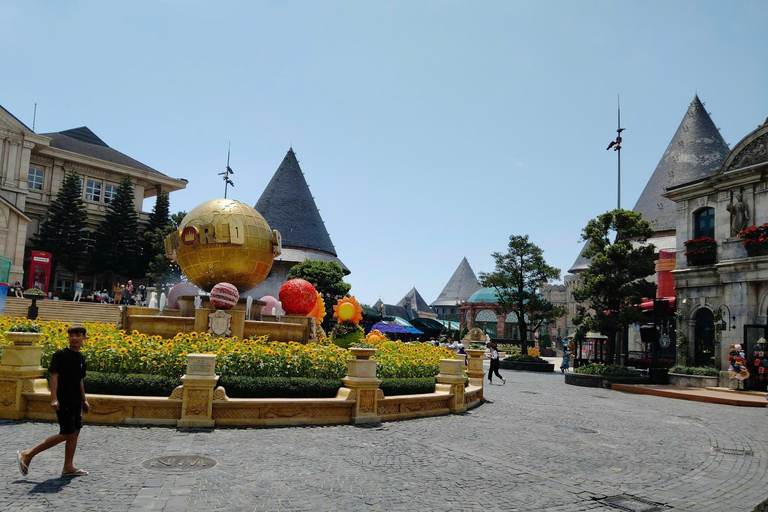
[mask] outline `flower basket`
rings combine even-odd
[[[743,241],[748,257],[768,255],[768,223],[758,226],[750,226],[741,231],[738,236]]]
[[[705,236],[684,242],[686,249],[685,255],[689,266],[708,265],[714,264],[716,261],[716,252],[717,244],[715,240],[710,237]]]

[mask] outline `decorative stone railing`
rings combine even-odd
[[[354,358],[348,359],[348,372],[335,398],[319,399],[235,399],[227,397],[225,388],[216,385],[218,377],[215,373],[215,356],[204,354],[188,354],[187,373],[182,378],[182,385],[176,388],[168,398],[87,394],[92,410],[83,417],[86,422],[112,424],[169,425],[182,427],[310,425],[378,422],[463,412],[483,402],[482,355],[469,354],[470,386],[465,387],[464,362],[461,358],[440,360],[440,371],[434,393],[386,397],[379,387],[380,381],[376,376],[376,360],[372,358],[374,350],[352,349]],[[50,394],[47,381],[42,378],[44,371],[39,365],[41,349],[38,345],[4,346],[0,371],[0,418],[54,420],[56,416],[50,405]]]

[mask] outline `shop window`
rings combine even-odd
[[[41,168],[35,167],[30,166],[28,173],[28,189],[42,191],[44,182],[45,170]]]
[[[696,239],[703,237],[707,237],[714,238],[715,234],[715,213],[714,208],[705,208],[695,213],[694,221],[694,234],[693,238]]]
[[[86,183],[86,200],[98,202],[101,198],[102,188],[102,183],[97,181],[87,180]]]

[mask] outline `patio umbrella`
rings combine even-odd
[[[385,334],[389,333],[392,334],[409,334],[410,332],[408,329],[396,323],[392,323],[378,322],[371,327],[371,330],[377,330]]]

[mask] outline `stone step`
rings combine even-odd
[[[660,385],[644,385],[612,384],[611,389],[617,391],[686,400],[746,407],[766,407],[767,403],[764,392],[758,395],[751,393],[744,394],[712,388],[701,388]]]
[[[42,321],[59,320],[71,323],[97,322],[106,323],[117,323],[119,316],[118,306],[105,304],[64,301],[45,300],[37,300],[38,314]],[[8,297],[6,301],[5,315],[15,317],[26,317],[27,311],[31,303],[30,299],[22,299],[15,297]]]

